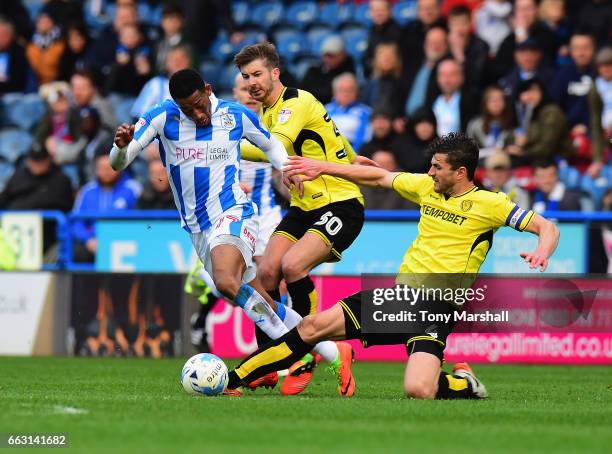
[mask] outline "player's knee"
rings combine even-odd
[[[315,343],[319,341],[323,330],[318,316],[316,314],[310,315],[302,319],[298,325],[298,332],[300,333],[300,337],[307,343]]]
[[[271,290],[278,286],[278,284],[280,281],[280,270],[273,266],[268,262],[263,260],[258,266],[258,271],[257,275],[263,287],[268,290]]]
[[[406,396],[411,398],[418,399],[434,399],[436,395],[437,389],[437,384],[431,383],[421,380],[412,380],[409,382],[404,383],[404,389]]]
[[[288,282],[301,278],[307,270],[304,270],[303,264],[301,262],[297,257],[288,254],[283,258],[281,266],[283,275]]]

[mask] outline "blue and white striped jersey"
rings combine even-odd
[[[224,211],[237,206],[243,208],[242,219],[250,218],[255,212],[253,205],[239,186],[240,141],[244,137],[260,148],[270,149],[270,133],[263,128],[257,116],[251,111],[239,104],[218,99],[211,94],[211,123],[203,127],[198,126],[184,114],[173,100],[168,99],[150,109],[136,124],[134,138],[143,149],[154,139],[159,139],[160,158],[166,169],[177,208],[181,214],[182,226],[186,231],[193,233],[207,230],[219,219]]]
[[[253,189],[249,195],[252,202],[257,206],[259,215],[264,216],[272,209],[278,206],[276,200],[272,182],[272,176],[273,168],[270,163],[264,163],[241,160],[240,167],[239,178],[241,182],[249,185]]]

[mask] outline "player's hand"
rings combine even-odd
[[[123,123],[117,128],[114,139],[115,144],[120,148],[124,148],[130,143],[133,138],[134,132],[134,125],[130,125]]]
[[[375,161],[364,156],[356,156],[352,164],[370,166],[376,167],[380,168],[381,166]]]
[[[535,269],[539,267],[541,272],[545,271],[548,265],[548,259],[545,255],[540,253],[536,251],[533,253],[521,252],[520,255],[525,261],[529,265],[530,269]]]
[[[304,192],[304,185],[302,179],[297,175],[289,175],[283,172],[283,182],[286,187],[291,190],[291,189],[295,188],[298,192],[300,198],[303,198]]]
[[[310,159],[299,156],[289,156],[289,161],[286,162],[283,168],[283,173],[284,177],[289,177],[297,175],[301,175],[301,181],[310,181],[319,177],[324,170],[325,162]]]

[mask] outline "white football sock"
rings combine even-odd
[[[265,299],[252,287],[247,284],[243,284],[240,288],[236,296],[235,301],[245,312],[250,319],[272,339],[277,339],[289,331],[281,319],[272,309]]]

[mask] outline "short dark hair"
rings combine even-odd
[[[238,69],[243,67],[258,59],[264,60],[266,65],[269,69],[280,68],[280,58],[276,48],[271,42],[264,42],[262,43],[246,46],[234,57],[234,63]]]
[[[179,16],[184,19],[184,15],[183,10],[179,3],[171,2],[165,4],[162,9],[162,17],[170,15]]]
[[[469,181],[472,181],[478,164],[479,154],[479,148],[476,142],[462,133],[450,133],[433,141],[428,147],[427,151],[432,156],[437,153],[446,155],[448,162],[453,170],[456,170],[462,166],[466,167]]]
[[[205,86],[205,83],[202,77],[196,70],[189,68],[180,70],[172,75],[169,81],[169,90],[173,99],[183,99],[188,97],[197,91],[203,90]]]
[[[91,84],[95,87],[97,87],[97,78],[93,71],[89,69],[83,69],[75,72],[71,77],[77,76],[85,78],[89,80]]]
[[[450,10],[448,14],[449,18],[451,17],[466,16],[471,17],[471,11],[468,7],[463,4],[458,4],[460,5],[453,6]]]
[[[558,171],[558,165],[556,161],[554,159],[550,158],[543,158],[536,160],[533,164],[533,166],[534,170],[539,169],[543,169],[551,167],[555,167]]]

